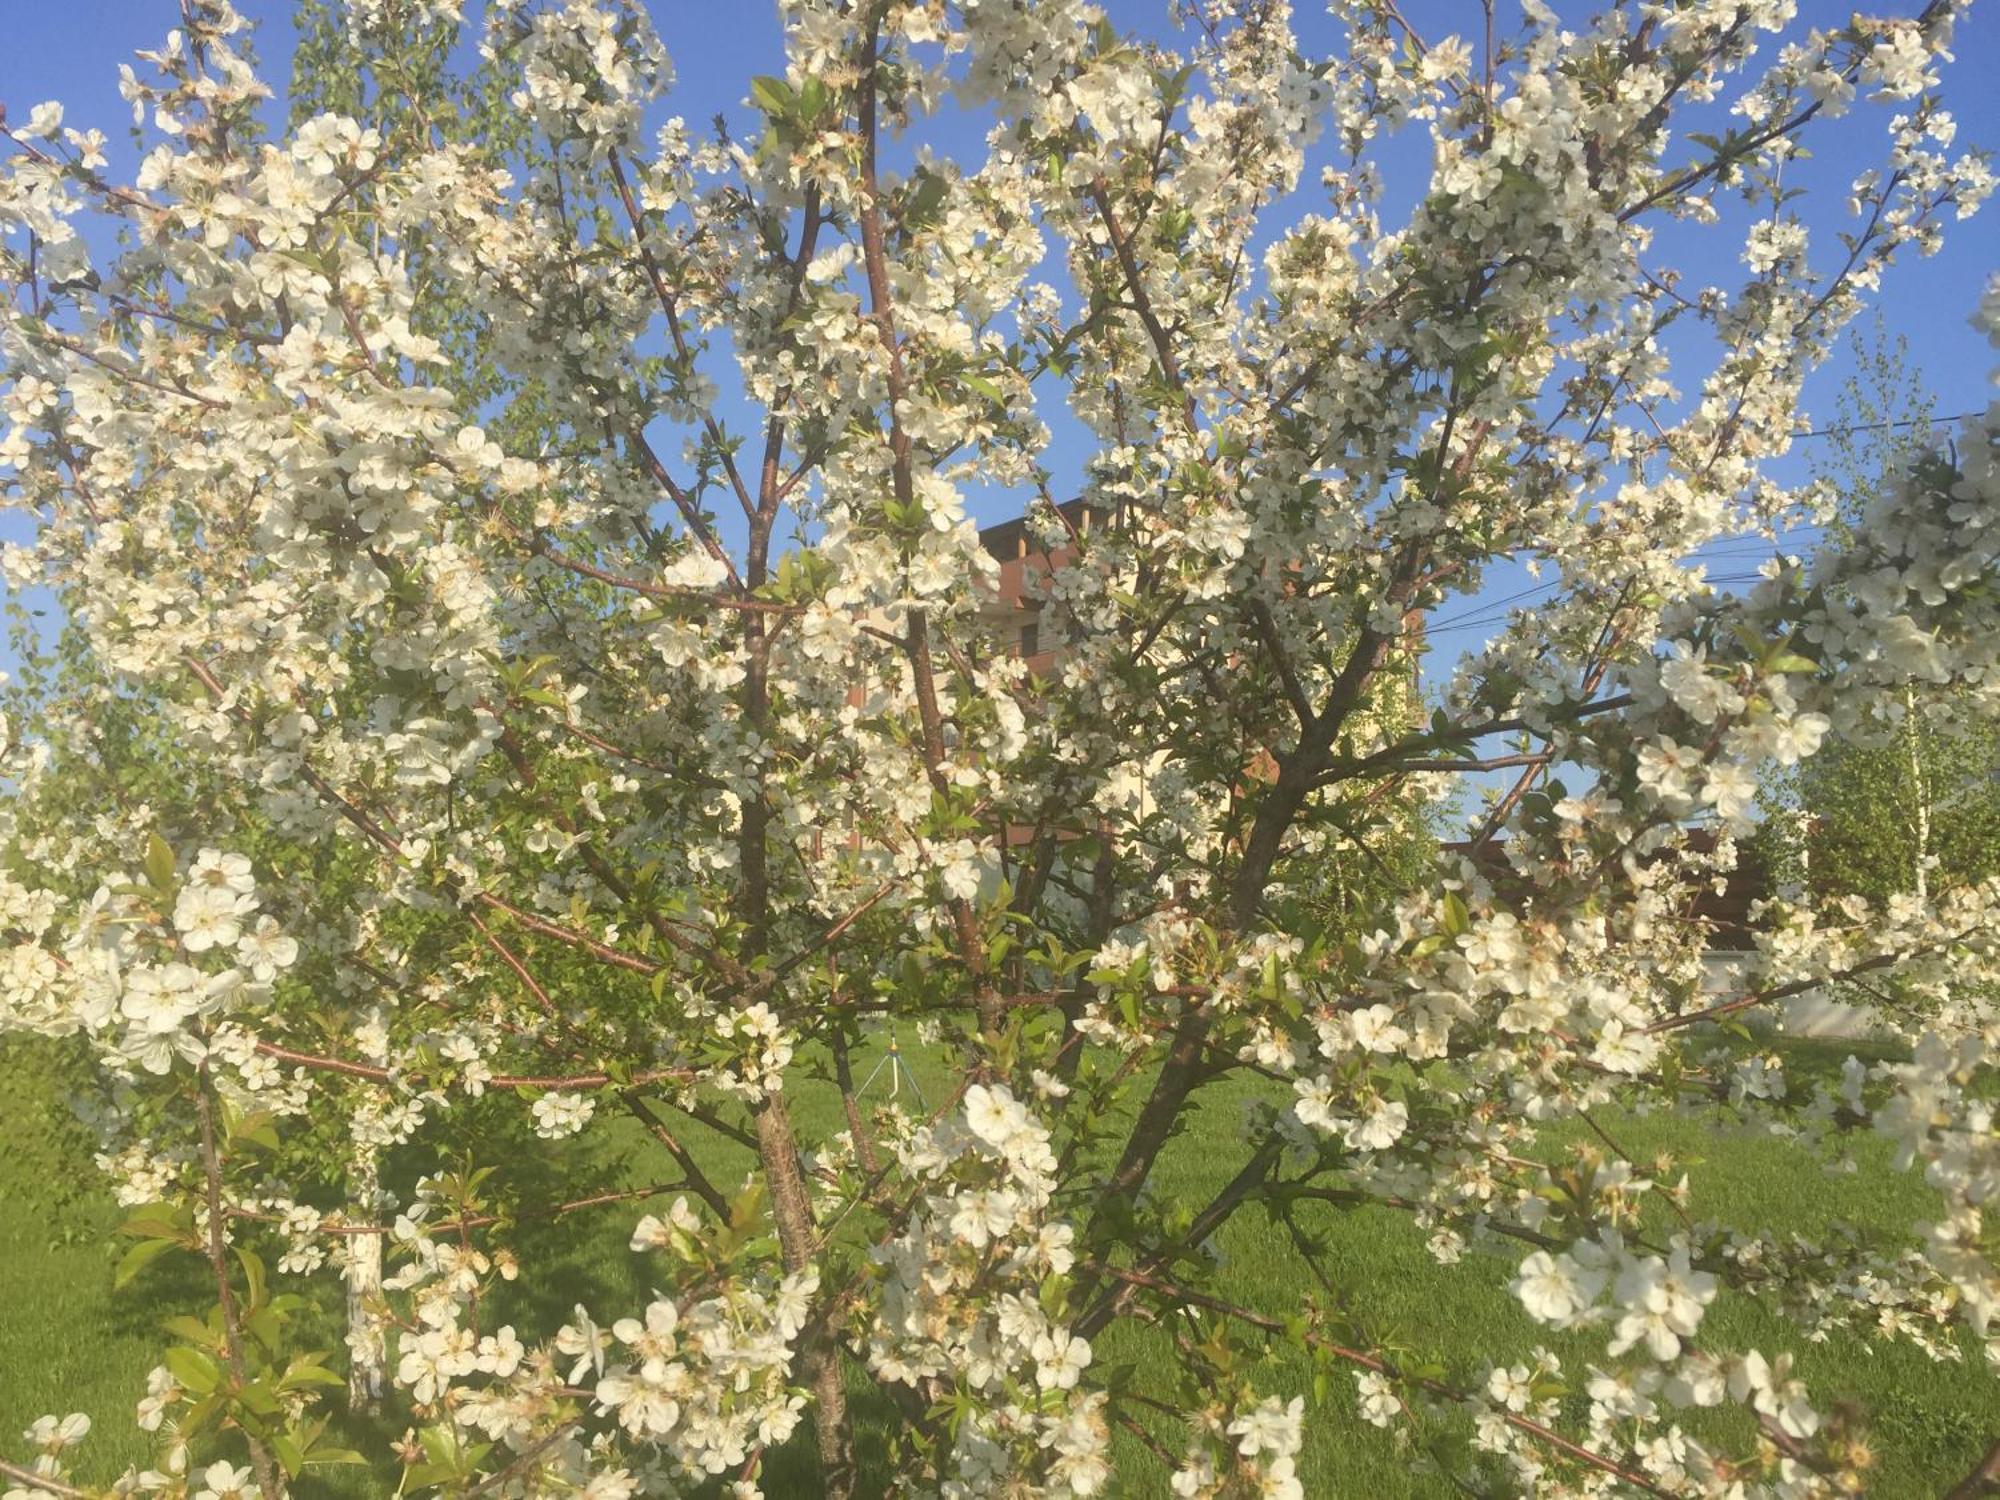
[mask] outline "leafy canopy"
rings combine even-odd
[[[181,28],[124,75],[147,151],[130,182],[54,103],[9,122],[1,186],[7,493],[36,523],[6,577],[54,593],[67,629],[11,699],[0,1024],[87,1047],[102,1089],[90,1116],[129,1218],[125,1279],[178,1255],[215,1287],[209,1315],[174,1320],[137,1416],[162,1449],[137,1491],[271,1497],[320,1465],[365,1464],[381,1491],[520,1495],[757,1492],[767,1464],[800,1464],[823,1493],[1298,1495],[1306,1393],[1255,1355],[1277,1337],[1309,1353],[1315,1422],[1361,1420],[1412,1433],[1477,1490],[1795,1496],[1867,1489],[1874,1452],[1861,1414],[1704,1318],[1725,1285],[1799,1323],[1976,1359],[2000,1297],[1992,1250],[1995,887],[1974,879],[1829,913],[1773,901],[1730,991],[1707,993],[1693,889],[1729,866],[1763,775],[1833,744],[1882,745],[1920,687],[1990,722],[2000,687],[2000,494],[1989,418],[1892,478],[1810,558],[1773,554],[1747,592],[1719,591],[1680,560],[1712,537],[1831,520],[1820,492],[1776,483],[1804,380],[1894,261],[1931,249],[1992,187],[1937,94],[1961,4],[1835,21],[1782,0],[1682,0],[1563,22],[1531,2],[1473,39],[1418,36],[1393,4],[1338,0],[1339,45],[1306,56],[1278,0],[1188,0],[1172,47],[1128,37],[1079,0],[788,0],[786,55],[748,87],[762,130],[739,141],[659,117],[673,67],[645,9],[626,0],[499,0],[468,25],[450,0],[368,0],[307,10],[305,88],[273,140],[241,19],[224,0],[186,0]],[[1589,1350],[1577,1369],[1531,1341],[1502,1369],[1407,1345],[1334,1265],[1286,1308],[1243,1306],[1206,1248],[1246,1208],[1296,1230],[1298,1205],[1406,1214],[1445,1265],[1503,1256],[1524,1314]],[[1940,1196],[1917,1247],[1695,1216],[1694,1163],[1634,1163],[1598,1117],[1721,1103],[1831,1165],[1856,1131],[1884,1132]],[[527,1202],[522,1162],[629,1116],[672,1192],[631,1229],[650,1297],[566,1313],[559,1268],[512,1251],[520,1218],[639,1208],[598,1183]],[[1715,1037],[1816,984],[1893,975],[1901,1059],[1810,1089]],[[344,1353],[312,1341],[309,1297],[361,1235],[387,1238],[394,1270],[361,1317],[388,1338],[405,1443],[365,1453],[328,1436]],[[1427,621],[1516,561],[1557,581],[1422,704],[1412,684]],[[1221,1190],[1195,1203],[1148,1191],[1174,1132],[1230,1076],[1258,1083]],[[858,1096],[851,1052],[883,1020],[920,1033],[955,1076],[930,1105]],[[1839,116],[1878,144],[1843,206],[1801,201],[1784,168]],[[1016,497],[1035,540],[1028,564],[990,556],[965,510],[974,492]],[[1431,176],[1405,219],[1384,218],[1383,142],[1427,136]],[[1460,778],[1501,775],[1461,844],[1431,850],[1422,831]],[[995,626],[1002,584],[1033,605],[1057,664],[1033,671]],[[1697,286],[1668,251],[1693,237],[1741,248],[1737,285]],[[962,161],[921,150],[928,120],[963,105],[992,127]],[[36,1484],[60,1494],[80,1422],[49,1419]],[[849,1391],[897,1413],[891,1438],[858,1450]],[[355,1152],[388,1153],[380,1197],[346,1201]],[[1076,489],[1053,478],[1057,414],[1086,450]],[[839,1125],[808,1131],[796,1103],[816,1086],[840,1095]],[[1602,1147],[1555,1152],[1548,1131],[1588,1120]],[[1134,1326],[1147,1358],[1106,1358],[1113,1321]]]

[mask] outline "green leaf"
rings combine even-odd
[[[943,176],[932,172],[922,172],[903,212],[902,220],[907,229],[915,230],[927,227],[934,222],[945,200],[950,185]]]
[[[179,1435],[189,1437],[200,1433],[205,1427],[222,1409],[221,1395],[212,1393],[193,1405],[180,1422]]]
[[[995,406],[1005,406],[1005,396],[999,384],[988,377],[975,375],[966,375],[961,377],[962,381],[969,389],[984,396]]]
[[[162,1325],[165,1331],[193,1344],[219,1347],[219,1335],[217,1329],[199,1319],[186,1315],[179,1315],[165,1321]]]
[[[1038,1301],[1045,1312],[1053,1319],[1061,1317],[1065,1306],[1069,1281],[1063,1276],[1052,1274],[1043,1278],[1038,1290]]]
[[[1454,938],[1469,930],[1470,920],[1468,908],[1457,892],[1446,892],[1443,903],[1443,926],[1446,933]]]
[[[448,1475],[458,1473],[459,1449],[457,1434],[448,1424],[435,1424],[421,1430],[420,1439],[424,1451],[434,1464],[441,1466]]]
[[[149,1264],[165,1252],[176,1247],[176,1243],[173,1239],[155,1238],[142,1241],[134,1246],[121,1258],[114,1276],[114,1289],[121,1289],[130,1283]]]
[[[751,95],[753,103],[767,116],[774,120],[789,119],[796,109],[797,97],[790,85],[782,78],[760,74],[751,81]]]
[[[245,1247],[237,1246],[235,1252],[244,1270],[248,1289],[244,1301],[245,1308],[253,1313],[265,1305],[267,1298],[267,1279],[265,1269],[259,1257]]]
[[[257,1110],[245,1115],[232,1131],[232,1141],[250,1144],[269,1150],[276,1150],[280,1144],[274,1123],[276,1117],[271,1111]]]
[[[352,1449],[323,1447],[312,1450],[305,1461],[310,1465],[340,1464],[345,1465],[365,1465],[368,1461],[362,1454]]]
[[[214,1390],[219,1381],[220,1371],[215,1361],[202,1351],[186,1346],[172,1346],[166,1352],[164,1358],[169,1370],[180,1385],[197,1395],[206,1395]]]
[[[171,1205],[156,1203],[143,1206],[120,1225],[117,1232],[129,1236],[178,1240],[183,1236],[188,1223],[181,1211]]]
[[[761,1180],[751,1182],[730,1203],[730,1226],[739,1232],[747,1232],[757,1227],[763,1219],[765,1188]]]
[[[278,1458],[288,1477],[295,1479],[299,1476],[306,1462],[304,1450],[296,1439],[286,1433],[276,1433],[271,1436],[270,1442],[273,1451]]]
[[[281,1410],[280,1394],[266,1381],[258,1380],[245,1385],[238,1393],[237,1399],[243,1409],[261,1416],[276,1416]]]
[[[174,884],[175,864],[173,851],[156,831],[149,834],[144,866],[147,878],[156,889],[163,893],[171,893]]]
[[[281,1379],[281,1387],[288,1388],[313,1385],[337,1387],[345,1383],[340,1374],[317,1363],[318,1355],[294,1360]]]

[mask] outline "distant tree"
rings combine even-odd
[[[1899,892],[1926,897],[1934,886],[1957,887],[2000,873],[2000,727],[1968,707],[1962,690],[1911,682],[1900,709],[1875,738],[1838,741],[1767,782],[1763,797],[1767,817],[1759,836],[1766,859],[1783,880],[1800,881],[1825,898],[1858,894],[1878,903]],[[1866,506],[1913,470],[1934,440],[1935,399],[1909,358],[1906,338],[1889,338],[1878,315],[1872,337],[1850,339],[1858,369],[1841,394],[1835,419],[1813,460],[1814,475],[1830,491],[1829,529],[1845,540],[1864,524]]]
[[[1726,1290],[1781,1324],[1965,1358],[1997,1318],[1999,882],[1829,919],[1781,912],[1728,999],[1704,995],[1704,934],[1660,877],[1749,830],[1759,776],[1834,741],[1890,743],[1919,690],[2000,718],[2000,420],[1976,422],[1820,549],[1731,594],[1677,560],[1752,523],[1785,530],[1812,503],[1765,472],[1792,442],[1800,387],[1900,251],[1930,249],[1994,184],[1935,93],[1955,8],[1809,28],[1783,0],[1528,13],[1474,41],[1415,37],[1395,5],[1351,0],[1335,51],[1310,57],[1275,0],[1182,4],[1170,44],[1125,36],[1081,0],[787,0],[783,71],[749,79],[754,138],[662,120],[673,68],[638,0],[498,0],[463,29],[453,0],[359,0],[306,32],[326,58],[280,143],[228,0],[184,0],[172,38],[123,81],[151,134],[130,180],[50,101],[0,129],[0,496],[36,522],[0,572],[65,611],[67,656],[7,708],[0,1028],[89,1046],[131,1280],[156,1263],[204,1267],[213,1305],[166,1324],[137,1418],[152,1464],[94,1493],[67,1468],[88,1416],[49,1414],[0,1473],[38,1493],[277,1500],[356,1464],[358,1493],[474,1497],[800,1495],[1301,1497],[1305,1420],[1378,1424],[1427,1457],[1440,1414],[1473,1429],[1434,1456],[1463,1493],[1829,1497],[1881,1490],[1865,1415],[1705,1311]],[[1597,1120],[1720,1101],[1815,1165],[1873,1128],[1938,1196],[1918,1245],[1719,1211],[1704,1163],[1631,1158]],[[1929,1005],[1883,1009],[1907,1053],[1811,1093],[1717,1061],[1713,1023],[1843,978],[1926,988]],[[1507,1283],[1524,1316],[1505,1365],[1404,1333],[1397,1286],[1330,1256],[1298,1211],[1400,1218],[1470,1287]],[[1054,413],[1079,434],[1082,500],[1105,514],[1037,587],[1061,670],[1031,673],[988,620],[994,569],[965,503],[1007,492],[1055,539]],[[332,1443],[324,1402],[349,1365],[303,1311],[383,1222],[388,1427]],[[1458,667],[1429,720],[1414,724],[1406,656],[1432,616],[1513,565],[1549,568],[1558,590]],[[1887,114],[1881,164],[1852,185],[1853,231],[1828,269],[1786,165],[1843,112]],[[936,1028],[951,1077],[932,1104],[860,1107],[846,1049],[881,1020]],[[1475,847],[1353,882],[1407,847],[1398,818],[1454,778],[1514,774]],[[1312,1282],[1264,1307],[1208,1251],[1240,1213],[1287,1228]],[[589,1211],[632,1246],[631,1278],[592,1289],[517,1228]],[[1230,1080],[1250,1093],[1199,1192],[1160,1169]],[[1384,140],[1414,125],[1435,167],[1418,207],[1386,222]],[[637,1116],[652,1187],[576,1181],[572,1150],[630,1139]],[[340,1221],[354,1147],[376,1148],[384,1204],[367,1225]],[[923,151],[943,107],[992,123],[973,151]],[[1317,137],[1335,152],[1319,213],[1294,213]],[[1978,322],[2000,344],[2000,284]]]

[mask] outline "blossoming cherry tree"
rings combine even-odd
[[[120,1277],[184,1255],[213,1286],[213,1311],[171,1322],[136,1416],[159,1450],[117,1493],[271,1499],[328,1464],[367,1464],[375,1492],[615,1497],[694,1493],[1297,1496],[1308,1432],[1356,1420],[1414,1433],[1457,1413],[1464,1485],[1488,1493],[1809,1496],[1868,1488],[1867,1421],[1705,1316],[1727,1289],[1807,1328],[1992,1357],[1996,890],[1823,909],[1773,896],[1728,991],[1707,991],[1689,884],[1727,869],[1762,767],[1893,735],[1911,682],[1944,683],[1968,715],[2000,702],[2000,481],[1987,417],[1880,495],[1859,529],[1728,592],[1679,560],[1710,539],[1822,518],[1823,497],[1779,482],[1803,383],[1867,293],[1988,193],[1937,92],[1962,2],[1880,17],[1771,0],[1620,4],[1591,19],[1494,4],[1471,39],[1418,34],[1393,3],[1335,0],[1337,43],[1308,54],[1281,0],[1183,0],[1170,44],[1127,37],[1081,0],[785,0],[786,54],[749,86],[749,138],[665,118],[673,68],[643,6],[618,0],[495,0],[471,26],[452,0],[353,0],[331,32],[344,104],[278,132],[228,0],[184,0],[182,26],[121,76],[145,145],[129,181],[53,103],[11,118],[0,185],[6,488],[35,529],[3,566],[63,606],[66,676],[7,741],[0,1023],[87,1048],[104,1086],[90,1114],[133,1241]],[[1912,1249],[1705,1216],[1698,1178],[1630,1159],[1617,1113],[1722,1105],[1831,1163],[1857,1132],[1885,1133],[1939,1201]],[[1412,1354],[1299,1217],[1369,1210],[1408,1217],[1446,1268],[1503,1256],[1523,1321],[1520,1353],[1490,1367]],[[1717,1043],[1717,1029],[1839,980],[1873,995],[1903,1057],[1813,1088]],[[985,621],[995,573],[966,507],[999,493],[1063,559],[1032,584],[1056,667],[1034,674]],[[558,1267],[516,1249],[524,1220],[626,1214],[642,1297],[574,1309]],[[1517,561],[1553,583],[1412,712],[1409,668],[1428,621]],[[1463,841],[1361,905],[1327,894],[1466,776],[1504,777]],[[1302,1285],[1287,1307],[1250,1306],[1208,1250],[1247,1211],[1297,1233]],[[513,1195],[524,1171],[614,1133],[660,1162],[664,1188]],[[136,702],[178,775],[71,816],[64,778],[111,774],[106,716]],[[849,1050],[883,1016],[927,1036],[934,1108],[859,1096]],[[1254,1100],[1199,1197],[1155,1190],[1177,1131],[1231,1078]],[[311,1339],[301,1300],[386,1238],[389,1266],[343,1350]],[[364,1453],[331,1437],[329,1390],[380,1347],[396,1444]],[[1785,169],[1824,128],[1873,143],[1845,205],[1799,201]],[[77,1494],[74,1417],[4,1460],[21,1496]],[[922,144],[950,111],[982,137],[957,159]],[[1550,1141],[1574,1121],[1603,1137],[1581,1154]],[[1420,190],[1384,179],[1427,151]],[[857,1440],[857,1400],[891,1437]]]

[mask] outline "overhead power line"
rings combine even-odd
[[[1790,435],[1795,438],[1812,438],[1842,436],[1860,432],[1944,425],[1972,419],[1982,415],[1976,411],[1945,416],[1872,422],[1801,431]]]

